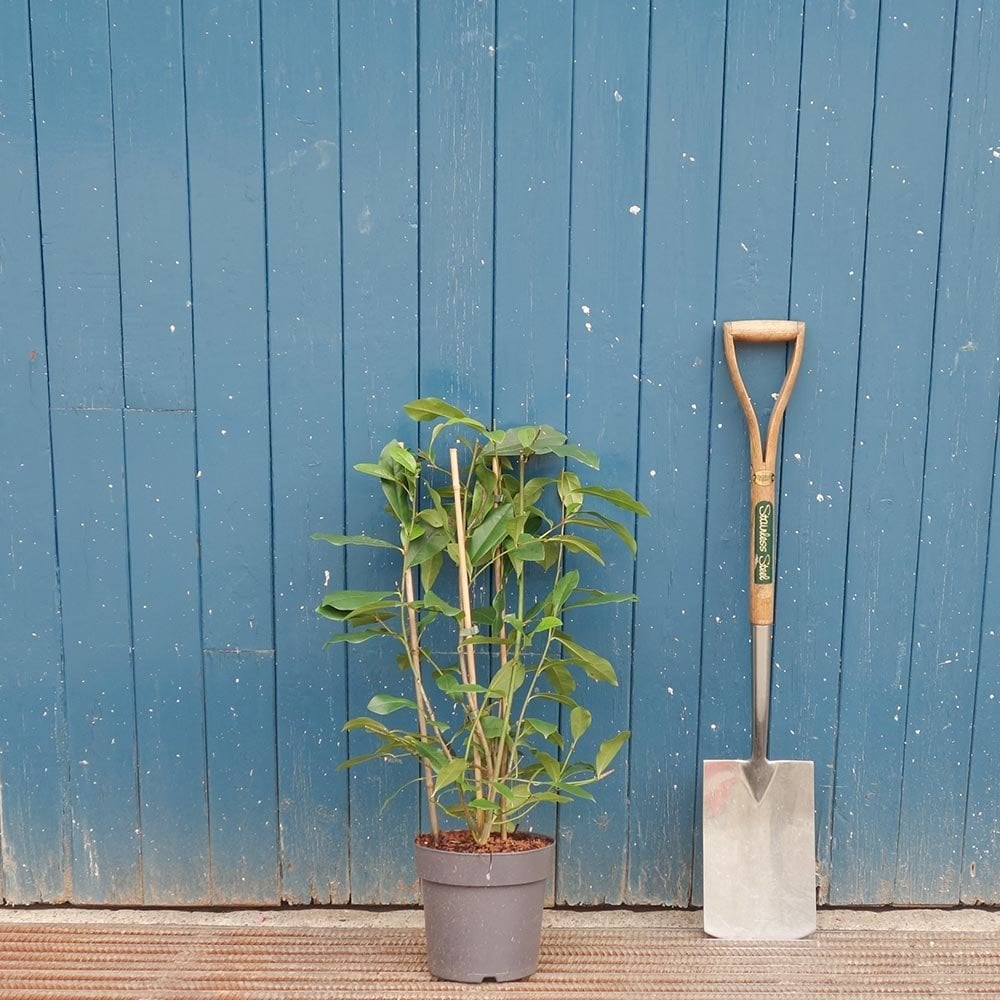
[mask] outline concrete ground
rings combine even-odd
[[[377,929],[382,928],[421,928],[423,918],[420,909],[381,909],[317,907],[275,910],[242,909],[222,911],[207,911],[175,909],[115,909],[31,906],[20,908],[0,909],[0,924],[81,923],[143,926],[178,925],[217,927],[249,926]],[[818,910],[819,930],[951,932],[1000,932],[1000,909],[970,908],[944,909],[925,908],[868,910],[825,908]],[[545,911],[544,926],[554,928],[593,929],[656,928],[693,929],[701,927],[701,911],[659,910],[634,910],[615,908],[591,910],[550,909]]]

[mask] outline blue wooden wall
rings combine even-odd
[[[370,480],[345,473],[392,435],[415,435],[398,409],[416,395],[442,395],[489,420],[553,422],[602,455],[607,480],[636,489],[652,514],[639,525],[640,559],[612,558],[596,585],[639,592],[639,604],[611,606],[582,628],[616,663],[622,687],[593,693],[602,728],[632,728],[631,748],[597,802],[540,817],[558,833],[557,902],[686,905],[699,902],[699,760],[747,752],[746,436],[717,343],[721,319],[792,316],[808,323],[807,354],[784,434],[772,755],[815,760],[821,899],[838,904],[1000,903],[1000,494],[994,495],[1000,367],[1000,7],[977,0],[282,0],[10,0],[0,6],[0,470],[4,558],[0,567],[0,896],[9,903],[69,900],[85,904],[390,903],[416,899],[409,847],[420,809],[415,790],[381,804],[410,773],[392,763],[338,772],[350,744],[341,723],[399,675],[366,648],[322,651],[327,629],[312,611],[325,586],[374,586],[383,564],[309,542],[311,531],[380,528]],[[784,359],[764,350],[744,367],[759,400],[776,388]]]

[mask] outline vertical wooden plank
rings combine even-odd
[[[343,651],[321,650],[330,630],[314,610],[325,564],[339,581],[343,575],[342,557],[308,537],[315,530],[341,531],[343,523],[343,466],[340,211],[339,28],[335,3],[324,0],[298,5],[293,19],[279,0],[266,0],[262,9],[262,33],[269,273],[270,358],[278,738],[282,900],[295,903],[344,903],[349,900],[348,863],[347,776],[336,770],[346,743],[339,730],[345,720],[346,677]]]
[[[728,7],[717,275],[716,322],[742,318],[781,318],[787,314],[793,211],[797,116],[803,8],[798,0],[766,0]],[[720,349],[713,343],[713,376],[702,645],[703,650],[698,760],[746,758],[750,744],[750,666],[747,607],[748,453],[746,429]],[[767,421],[771,394],[778,391],[785,368],[785,350],[754,348],[741,355],[741,369],[763,423]],[[778,615],[789,607],[782,591],[784,575],[780,540],[778,554]],[[785,434],[793,433],[800,397],[793,397],[785,419]],[[695,900],[700,899],[700,829],[696,837]],[[802,378],[796,391],[809,393],[808,379]],[[790,529],[779,516],[780,537]],[[777,670],[773,688],[782,685]]]
[[[495,8],[493,0],[451,0],[419,7],[420,96],[419,101],[420,226],[420,394],[442,397],[489,422],[491,411],[493,260]]]
[[[277,781],[274,746],[274,655],[271,651],[237,650],[206,650],[204,656],[206,680],[206,723],[210,802],[211,886],[213,903],[220,905],[275,905],[279,900],[279,880],[275,856],[276,830],[275,789]]]
[[[991,508],[989,549],[983,609],[983,626],[979,660],[966,818],[963,842],[963,858],[960,900],[963,904],[994,903],[1000,899],[1000,850],[997,833],[1000,828],[1000,741],[996,738],[1000,728],[1000,634],[996,624],[1000,619],[1000,579],[997,574],[997,554],[1000,550],[1000,493],[994,489]],[[1000,473],[1000,467],[994,459],[994,480]]]
[[[775,634],[775,659],[783,668],[772,707],[773,752],[787,758],[814,760],[817,846],[822,898],[829,888],[846,551],[864,257],[879,3],[869,0],[851,6],[808,6],[805,11],[790,314],[808,322],[806,359],[797,395],[796,421],[787,428],[782,489],[781,610]]]
[[[120,407],[123,393],[114,155],[107,9],[105,0],[85,0],[69,5],[44,0],[31,5],[34,83],[42,221],[45,238],[46,304],[51,405]]]
[[[503,2],[497,8],[497,34],[493,370],[494,414],[500,426],[539,421],[561,428],[565,422],[566,319],[568,304],[568,276],[572,94],[573,8],[568,0],[546,5]],[[549,835],[556,831],[555,807],[541,806],[532,813],[530,826]],[[559,719],[556,705],[544,716],[554,723]]]
[[[128,0],[108,0],[114,89],[115,152],[120,258],[125,393],[128,406],[144,408],[193,408],[193,382],[186,148],[181,11],[180,3],[153,6]]]
[[[918,565],[895,897],[906,904],[958,904],[963,876],[962,840],[965,827],[981,630],[1000,380],[997,276],[1000,271],[1000,171],[992,154],[1000,144],[1000,69],[989,59],[1000,39],[1000,20],[995,9],[960,3],[956,29],[940,251]]]
[[[0,467],[4,489],[0,493],[0,526],[8,547],[0,580],[0,854],[0,899],[13,904],[65,900],[69,890],[68,797],[61,630],[55,537],[44,313],[29,30],[26,3],[10,3],[0,7],[0,90],[3,94],[3,129],[0,138],[0,277],[0,392],[6,411],[0,427]]]
[[[628,902],[688,906],[692,891],[704,534],[711,365],[725,27],[725,2],[653,3],[651,13],[647,214],[640,397],[638,490],[651,515],[638,524],[631,753],[630,760]]]
[[[920,510],[949,88],[950,84],[954,11],[914,11],[911,5],[889,1],[881,9],[869,219],[846,582],[843,677],[834,826],[832,902],[843,905],[893,902],[910,662]]]
[[[116,410],[55,410],[52,415],[56,510],[59,544],[71,785],[74,902],[94,904],[134,904],[142,901],[130,609],[122,415]]]
[[[572,91],[573,9],[569,0],[540,5],[527,0],[505,2],[497,7],[494,294],[493,371],[494,415],[499,426],[536,422],[561,428],[565,423],[566,336]],[[542,805],[531,814],[528,826],[551,836],[557,830],[555,805]],[[547,721],[558,724],[558,706],[553,703],[540,710]]]
[[[189,148],[195,363],[200,499],[203,641],[205,646],[213,889],[215,902],[278,901],[277,790],[264,779],[274,778],[275,734],[273,676],[269,688],[266,672],[273,658],[268,352],[262,146],[261,73],[258,3],[252,0],[219,6],[191,5],[185,8],[184,40]],[[257,727],[253,752],[247,759],[249,734]]]
[[[144,903],[151,905],[187,905],[211,903],[209,876],[209,841],[198,564],[195,429],[191,411],[125,411],[125,437],[128,466],[127,499],[132,602],[137,744],[141,816]]]
[[[51,405],[59,408],[52,419],[57,531],[59,540],[71,791],[74,901],[86,903],[134,903],[142,900],[137,790],[122,419],[123,390],[111,84],[107,9],[104,3],[86,2],[69,9],[50,3],[31,6],[42,231],[45,235],[44,256]]]
[[[504,1],[497,8],[497,57],[495,183],[496,191],[494,284],[494,410],[499,425],[542,422],[562,428],[565,417],[565,383],[567,294],[572,84],[572,3],[562,0],[542,5],[526,0]]]
[[[417,394],[418,230],[416,120],[417,104],[417,28],[414,4],[371,0],[345,5],[341,11],[341,104],[342,120],[345,385],[346,523],[351,533],[377,534],[388,530],[382,493],[375,480],[350,471],[355,463],[372,459],[392,436],[414,441],[414,425],[401,414],[401,405]],[[396,797],[383,811],[382,805],[405,782],[417,777],[416,767],[370,763],[350,773],[351,901],[362,904],[411,902],[419,898],[412,862],[412,840],[419,822],[417,793],[411,789]],[[405,694],[405,677],[381,649],[363,645],[348,651],[348,715],[362,714],[371,696],[382,689]],[[376,589],[394,578],[395,564],[376,551],[374,556],[351,551],[347,559],[347,585],[359,589]],[[350,734],[350,755],[372,748],[371,740]],[[329,559],[333,587],[338,563]]]
[[[587,1],[576,3],[569,315],[569,358],[567,428],[572,440],[599,451],[603,466],[593,480],[633,490],[636,479],[638,404],[645,182],[649,4],[610,5]],[[559,807],[559,865],[556,900],[589,904],[622,902],[626,893],[628,750],[616,761],[615,774],[601,784],[598,801]],[[630,604],[599,607],[571,630],[583,645],[598,649],[614,664],[620,683],[616,689],[581,682],[582,696],[594,708],[594,726],[577,748],[582,756],[594,754],[598,741],[630,726],[632,615]],[[615,592],[632,590],[635,569],[630,553],[614,539],[605,544],[606,566],[579,565],[585,585]]]

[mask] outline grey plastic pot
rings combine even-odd
[[[501,982],[527,978],[538,968],[542,919],[546,882],[553,869],[554,843],[531,851],[489,854],[471,854],[440,850],[415,844],[416,869],[421,881],[429,971],[438,978],[459,982],[480,983],[489,978]]]

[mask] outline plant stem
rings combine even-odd
[[[449,452],[454,501],[458,555],[458,588],[463,625],[460,633],[459,652],[460,665],[464,662],[464,682],[473,686],[477,683],[474,646],[461,642],[461,632],[468,638],[473,634],[473,626],[469,585],[469,571],[467,562],[463,488],[460,475],[457,448],[450,448]],[[468,704],[473,720],[474,737],[478,737],[487,758],[488,777],[492,778],[489,747],[479,716],[478,698],[473,690],[468,695]],[[473,766],[476,779],[477,797],[482,797],[482,761],[478,746],[473,742]],[[487,832],[492,822],[491,818],[486,821]]]
[[[405,597],[407,604],[407,630],[409,661],[414,680],[417,711],[418,726],[422,739],[427,740],[427,721],[425,705],[429,704],[421,679],[419,636],[418,635],[416,613],[413,606],[414,593],[412,569],[407,568],[404,574]],[[428,760],[422,760],[423,777],[428,806],[428,816],[432,835],[437,843],[440,837],[436,804],[433,797],[434,783],[433,771]]]
[[[505,586],[503,570],[503,559],[499,545],[493,559],[493,582],[495,594],[502,594]],[[505,778],[505,738],[499,740],[494,771],[497,779]],[[494,508],[498,507],[501,497],[500,491],[501,471],[499,457],[495,454],[492,458],[492,471],[496,480],[494,491]],[[502,796],[499,818],[501,840],[508,840],[508,832]],[[501,669],[508,664],[508,653],[506,642],[502,641],[499,647],[499,657]],[[506,641],[506,624],[503,618],[505,611],[505,603],[501,602],[499,638]],[[499,712],[505,720],[509,719],[509,699],[502,699],[499,706]]]

